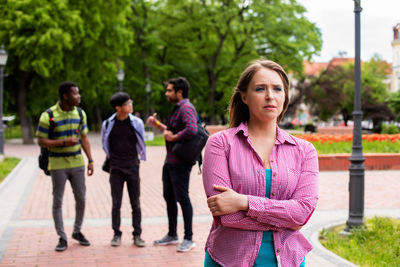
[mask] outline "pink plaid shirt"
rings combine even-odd
[[[247,123],[241,123],[238,127],[224,130],[209,137],[205,150],[203,168],[203,182],[207,197],[220,193],[212,188],[214,184],[231,188],[237,192],[248,196],[249,208],[248,212],[242,211],[233,214],[215,217],[206,244],[206,249],[214,260],[224,266],[252,266],[257,258],[263,235],[263,231],[273,230],[274,244],[278,265],[285,267],[299,267],[306,254],[312,249],[311,245],[299,231],[290,229],[305,225],[315,209],[318,198],[318,160],[317,153],[312,144],[306,141],[292,136],[277,127],[277,139],[269,159],[272,172],[271,193],[269,198],[265,198],[266,186],[266,171],[262,161],[253,148],[249,139]]]

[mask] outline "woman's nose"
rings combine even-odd
[[[265,90],[265,95],[266,99],[272,98],[272,90],[268,89]]]

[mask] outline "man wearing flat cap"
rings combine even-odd
[[[110,179],[112,202],[112,227],[114,235],[111,241],[111,246],[120,246],[122,233],[120,230],[121,218],[120,212],[124,183],[126,182],[132,210],[133,241],[136,246],[141,247],[145,247],[145,241],[141,239],[142,230],[141,225],[140,190],[140,185],[139,168],[140,160],[146,160],[146,153],[144,139],[144,125],[142,120],[132,114],[132,101],[129,95],[123,92],[118,92],[111,96],[110,103],[116,112],[109,118],[103,122],[101,133],[103,149],[110,160]]]

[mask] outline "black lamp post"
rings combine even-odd
[[[354,93],[354,110],[352,114],[354,122],[353,135],[352,155],[351,155],[350,160],[351,164],[349,170],[350,175],[349,188],[349,217],[346,223],[346,231],[348,231],[352,228],[362,225],[364,222],[364,175],[365,169],[363,163],[365,159],[362,152],[362,131],[361,124],[363,112],[361,110],[361,74],[360,51],[360,14],[362,10],[360,4],[361,0],[354,0],[355,26],[355,73],[354,80],[355,84]]]
[[[149,82],[147,82],[145,87],[146,97],[146,116],[144,117],[148,118],[150,114],[149,115],[150,111],[150,98],[151,86]]]
[[[125,75],[125,74],[122,68],[120,68],[117,73],[117,79],[119,82],[119,91],[122,91],[123,89],[123,83]]]
[[[3,44],[0,49],[0,156],[5,154],[4,153],[4,136],[3,117],[3,88],[4,66],[6,65],[7,59],[7,53],[4,49],[4,48]]]

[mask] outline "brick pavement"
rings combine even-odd
[[[68,250],[62,253],[58,253],[54,251],[58,238],[53,227],[51,212],[51,183],[50,178],[39,171],[32,182],[22,203],[21,208],[8,224],[0,240],[4,245],[0,247],[0,266],[141,266],[202,266],[204,254],[204,245],[210,227],[211,219],[206,206],[206,200],[202,185],[201,177],[196,166],[192,170],[190,186],[190,194],[194,211],[194,239],[198,246],[189,253],[177,253],[174,246],[166,247],[156,247],[152,245],[153,240],[163,236],[167,230],[166,209],[162,195],[161,172],[162,164],[165,157],[165,147],[147,147],[148,161],[141,163],[141,201],[143,217],[143,237],[147,243],[147,248],[137,248],[132,245],[130,221],[130,206],[125,186],[121,214],[123,218],[122,223],[122,229],[124,233],[121,247],[115,248],[109,246],[112,235],[110,214],[111,206],[110,190],[108,180],[108,175],[101,170],[101,165],[104,159],[104,154],[101,148],[99,134],[90,135],[91,144],[95,162],[95,175],[86,179],[87,191],[87,206],[83,228],[83,232],[93,244],[89,247],[82,247],[70,238]],[[397,196],[397,192],[400,185],[400,171],[374,171],[366,173],[365,182],[365,208],[375,208],[400,209],[400,200]],[[320,198],[316,213],[332,210],[342,210],[348,208],[348,172],[322,172],[320,176]],[[71,187],[67,184],[63,207],[66,232],[70,236],[74,215],[74,202]],[[37,145],[24,145],[7,143],[5,149],[6,155],[29,157],[37,157],[39,150]],[[179,237],[183,237],[182,219],[180,218],[178,229]]]

